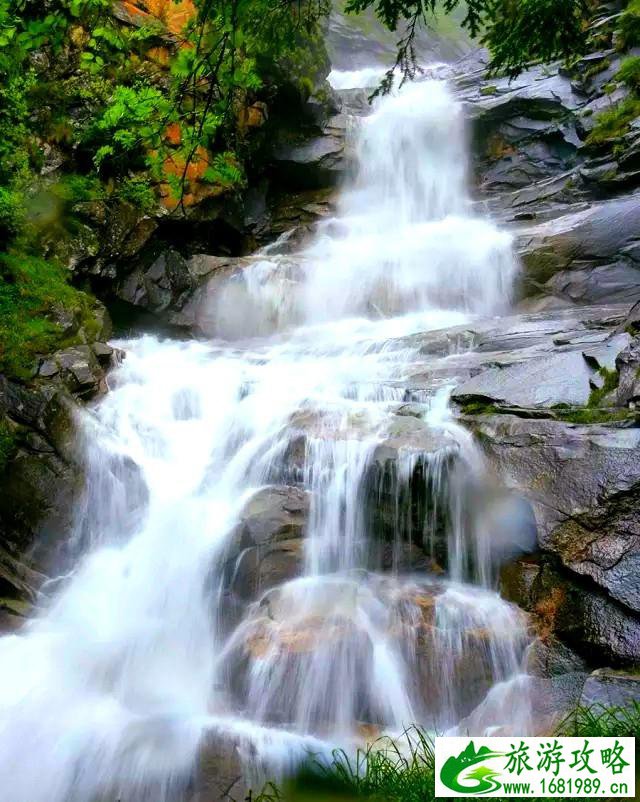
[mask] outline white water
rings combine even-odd
[[[496,313],[506,306],[515,269],[509,237],[469,212],[462,113],[442,83],[421,83],[383,100],[358,131],[359,169],[334,219],[326,222],[304,253],[278,257],[272,251],[230,282],[201,314],[217,337],[243,333],[241,342],[163,342],[149,336],[122,344],[128,357],[110,378],[111,391],[85,420],[89,482],[73,544],[87,552],[38,616],[20,634],[0,639],[0,788],[11,788],[11,802],[94,802],[103,798],[176,802],[205,732],[213,730],[246,745],[254,763],[282,772],[309,749],[352,743],[362,729],[395,732],[412,723],[451,728],[482,702],[481,729],[523,732],[528,727],[526,693],[508,704],[490,702],[490,687],[517,677],[527,632],[522,615],[488,588],[461,584],[470,579],[487,586],[492,576],[489,519],[472,499],[483,470],[470,438],[448,415],[446,387],[436,388],[424,416],[424,436],[435,444],[423,454],[400,439],[407,419],[394,415],[404,398],[403,382],[421,357],[409,335],[459,324],[475,313]],[[296,577],[251,599],[239,599],[228,578],[239,566],[232,533],[245,503],[261,486],[297,481],[311,493],[310,521]],[[378,573],[380,533],[366,512],[365,495],[373,491],[396,499],[392,570]],[[409,535],[437,561],[447,561],[451,579],[426,572],[403,576],[399,556]],[[426,505],[418,522],[407,523],[406,488],[424,482]],[[398,461],[392,483],[376,449],[400,437]]]

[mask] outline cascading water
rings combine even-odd
[[[83,421],[87,444],[87,487],[72,545],[86,552],[23,632],[0,640],[0,788],[12,788],[11,802],[179,800],[204,733],[212,730],[250,745],[251,760],[280,772],[310,749],[353,743],[364,732],[396,732],[413,723],[444,729],[466,718],[484,731],[527,730],[526,693],[508,711],[498,688],[517,677],[527,636],[523,616],[491,591],[491,526],[477,501],[482,470],[470,438],[448,415],[446,386],[436,384],[422,411],[402,414],[407,375],[421,357],[411,335],[463,323],[473,313],[494,313],[506,305],[515,268],[508,236],[470,213],[466,186],[464,129],[459,108],[443,83],[424,81],[382,100],[355,130],[359,168],[335,218],[322,224],[312,244],[299,254],[278,255],[274,247],[205,302],[201,315],[216,341],[177,343],[146,337],[121,344],[128,356],[110,378],[110,392]],[[292,572],[268,575],[265,566],[272,544],[245,543],[238,532],[242,510],[262,487],[295,484],[310,506],[305,540],[279,538]],[[409,572],[404,557],[418,549],[426,558],[419,571]],[[239,331],[243,340],[223,342]]]

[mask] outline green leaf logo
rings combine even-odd
[[[450,757],[444,764],[440,774],[440,778],[443,784],[452,790],[461,793],[477,795],[485,794],[501,789],[501,784],[496,778],[500,776],[498,772],[482,764],[487,760],[497,757],[503,757],[504,753],[494,752],[484,746],[476,751],[474,743],[470,741],[468,746],[456,757]]]

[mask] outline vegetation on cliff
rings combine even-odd
[[[0,271],[0,370],[15,378],[28,378],[35,370],[35,357],[63,346],[67,332],[58,323],[58,307],[79,315],[91,302],[71,285],[69,267],[97,251],[95,224],[110,220],[123,205],[158,216],[182,215],[198,203],[243,190],[260,138],[257,132],[266,121],[267,104],[285,83],[305,97],[312,91],[323,68],[319,20],[326,10],[322,2],[234,0],[213,3],[188,0],[147,0],[137,3],[106,0],[59,0],[46,4],[10,0],[0,8],[0,125],[4,134],[0,146],[0,241],[4,245]]]

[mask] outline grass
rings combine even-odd
[[[367,799],[377,802],[432,802],[435,798],[435,767],[433,742],[430,736],[417,727],[407,731],[399,743],[385,739],[360,750],[351,756],[341,750],[336,750],[329,765],[314,759],[307,763],[295,779],[280,788],[270,783],[258,796],[252,797],[253,802],[344,802],[348,800]],[[640,703],[636,702],[629,708],[578,708],[559,725],[557,735],[585,737],[607,736],[611,737],[640,736]]]
[[[621,52],[636,46],[640,45],[640,0],[630,0],[618,24],[618,31],[617,49]]]
[[[623,136],[628,132],[631,122],[640,116],[640,99],[630,96],[615,106],[600,113],[596,118],[597,123],[587,139],[587,144],[597,146],[608,142],[613,139],[617,139]]]
[[[630,88],[634,90],[640,90],[640,56],[633,56],[625,59],[616,75],[616,79],[624,83]]]
[[[635,418],[636,414],[627,410],[618,409],[596,408],[570,408],[572,407],[560,408],[555,407],[554,410],[555,417],[567,423],[586,424],[610,423],[623,421]]]
[[[0,257],[0,371],[13,378],[27,379],[32,375],[38,355],[48,353],[72,343],[79,327],[83,326],[90,331],[95,327],[91,314],[92,298],[69,285],[67,271],[56,262],[22,254],[2,253]],[[63,326],[57,320],[62,316],[72,323]]]

